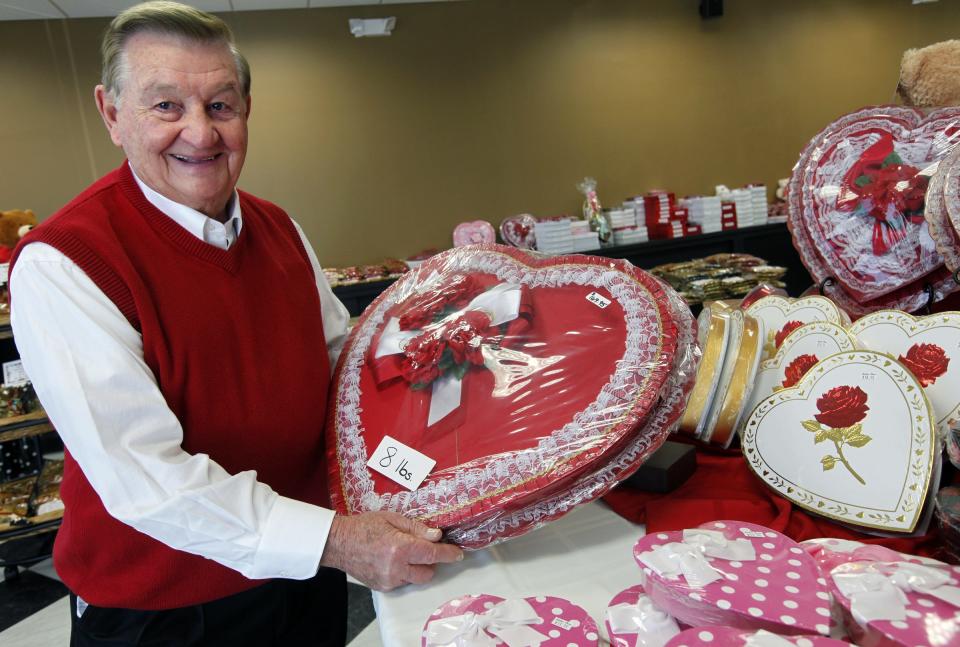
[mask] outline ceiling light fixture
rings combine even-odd
[[[387,18],[359,19],[349,19],[350,32],[356,37],[375,37],[390,36],[396,24],[396,17],[389,17]]]

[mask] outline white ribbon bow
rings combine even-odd
[[[539,623],[540,619],[533,607],[525,599],[509,599],[497,604],[484,613],[469,613],[435,620],[428,623],[426,630],[427,647],[493,647],[501,641],[508,647],[537,647],[549,637],[525,625]]]
[[[466,312],[472,310],[481,310],[491,318],[491,327],[514,320],[519,314],[521,295],[521,288],[520,284],[501,283],[475,297],[470,303],[461,310],[451,314],[446,319],[453,321]],[[445,417],[459,406],[461,400],[462,382],[455,375],[444,375],[435,380],[431,387],[431,399],[427,425],[429,427]],[[401,331],[399,325],[399,319],[393,316],[388,323],[379,341],[374,357],[378,358],[394,354],[402,353],[405,345],[409,340],[422,334],[421,330]],[[428,278],[422,289],[430,289],[436,281]]]
[[[657,608],[649,597],[641,594],[636,604],[621,603],[607,608],[607,618],[612,632],[618,634],[637,634],[635,647],[662,647],[669,641],[671,637],[679,633],[679,628],[674,618]]]
[[[911,591],[931,596],[955,607],[960,607],[960,587],[948,584],[951,578],[948,572],[935,568],[906,562],[874,562],[866,565],[856,572],[833,572],[832,577],[839,590],[850,600],[850,609],[855,620],[861,625],[874,620],[903,621],[906,617],[906,607],[908,600],[905,593]],[[881,571],[893,568],[889,576]]]
[[[702,529],[685,529],[683,533],[683,541],[669,543],[640,555],[640,560],[659,575],[668,579],[676,579],[682,574],[689,586],[699,588],[723,578],[722,574],[710,565],[707,558],[717,558],[729,561],[754,561],[756,557],[754,546],[748,539],[740,538],[728,540],[722,532]]]
[[[797,647],[794,643],[776,634],[764,630],[760,630],[755,633],[744,636],[744,647]]]

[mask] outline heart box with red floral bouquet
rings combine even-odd
[[[327,428],[331,499],[338,512],[349,514],[375,510],[396,511],[448,530],[473,527],[488,519],[564,493],[583,476],[595,473],[645,432],[656,436],[642,452],[660,445],[666,434],[646,427],[670,387],[681,343],[670,287],[626,262],[587,256],[542,257],[502,245],[479,245],[455,249],[435,256],[394,283],[363,314],[345,344],[334,375]],[[386,435],[437,462],[421,484],[411,491],[366,466]]]
[[[960,108],[944,108],[925,114],[916,109],[897,106],[879,106],[862,109],[835,120],[809,142],[793,170],[789,194],[789,226],[796,246],[807,269],[818,283],[832,277],[837,282],[826,293],[848,312],[857,315],[884,308],[914,311],[927,301],[927,284],[940,299],[955,288],[924,222],[924,200],[927,187],[937,162],[946,156],[960,139]]]

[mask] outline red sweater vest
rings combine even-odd
[[[192,454],[205,453],[231,473],[256,469],[259,479],[284,496],[328,506],[323,430],[330,372],[314,272],[291,219],[277,206],[240,191],[243,225],[239,239],[226,251],[200,241],[146,201],[126,163],[97,182],[26,236],[14,254],[13,263],[24,244],[39,241],[54,246],[77,264],[117,306],[142,336],[145,360],[156,377],[164,398],[184,428],[183,450]],[[55,565],[65,584],[87,602],[97,606],[143,609],[163,609],[203,603],[262,584],[208,559],[173,549],[112,518],[68,451],[62,486],[65,514],[54,548]]]

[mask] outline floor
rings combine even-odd
[[[17,578],[0,581],[0,645],[7,647],[66,647],[69,643],[69,618],[67,590],[60,582],[49,559],[26,569],[21,569]],[[348,624],[347,639],[350,647],[378,647],[382,644],[369,589],[353,582],[348,584]]]

